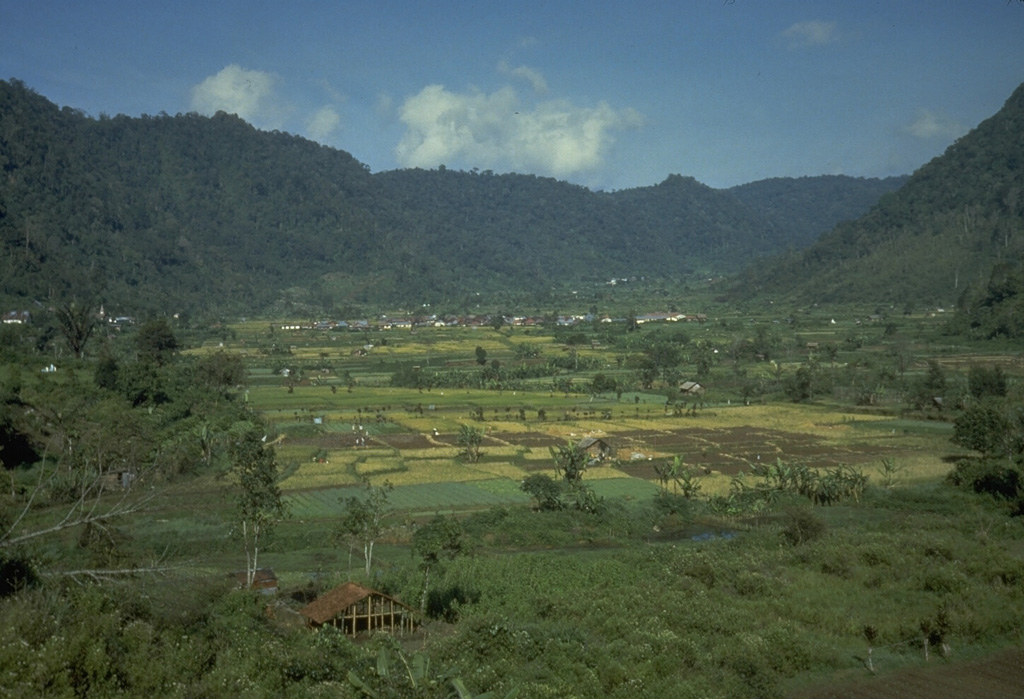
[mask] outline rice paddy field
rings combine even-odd
[[[630,390],[593,394],[586,389],[591,376],[601,372],[627,385],[631,373],[618,349],[596,341],[570,348],[552,332],[488,328],[432,328],[369,333],[304,330],[282,331],[265,322],[237,324],[230,341],[208,342],[190,352],[236,351],[245,355],[251,378],[243,399],[263,416],[275,434],[275,446],[283,477],[280,484],[297,516],[305,518],[331,517],[339,511],[338,497],[367,483],[394,485],[394,503],[402,509],[460,511],[529,501],[518,486],[530,473],[554,471],[550,448],[595,436],[611,446],[611,457],[588,470],[584,479],[605,497],[633,498],[657,488],[655,466],[678,456],[697,476],[705,494],[727,492],[731,479],[755,464],[779,460],[822,468],[852,465],[877,478],[884,460],[896,460],[904,482],[934,479],[948,471],[950,424],[940,420],[897,417],[883,411],[867,411],[828,400],[805,403],[744,401],[724,380],[716,391],[713,370],[708,393],[682,414],[666,403],[664,392]],[[534,364],[576,353],[587,369],[568,373],[569,387],[557,377],[527,379],[511,390],[466,388],[410,388],[392,385],[392,375],[403,370],[479,373],[481,350],[489,363],[517,366],[529,355]],[[457,439],[464,424],[483,431],[479,461],[468,462]],[[850,329],[824,324],[804,330],[800,339],[825,344]],[[769,367],[754,364],[747,373],[770,382]],[[717,329],[701,327],[686,330],[711,340]],[[944,357],[954,368],[959,360],[953,355]]]

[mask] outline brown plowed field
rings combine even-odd
[[[375,440],[395,449],[427,449],[446,445],[433,442],[425,435],[412,433],[404,434],[391,434],[375,436]]]
[[[812,467],[834,467],[840,464],[860,464],[880,459],[893,451],[870,444],[829,444],[817,437],[810,435],[750,427],[736,427],[723,429],[689,428],[662,430],[643,429],[612,433],[605,438],[613,447],[621,460],[621,470],[633,476],[649,479],[656,478],[649,456],[659,460],[667,455],[681,454],[688,466],[734,475],[748,468],[751,463],[771,463],[778,459],[790,462],[800,462]],[[453,433],[441,434],[435,437],[414,433],[392,433],[372,436],[372,441],[399,450],[423,449],[458,446],[458,435]],[[543,449],[564,444],[564,438],[540,432],[497,432],[484,435],[482,448],[512,445],[533,449]],[[290,440],[290,444],[318,449],[337,449],[356,446],[356,433],[328,433],[317,437],[306,437]]]
[[[1024,649],[1011,649],[977,661],[947,664],[941,661],[933,661],[929,666],[912,668],[857,682],[842,681],[841,686],[818,687],[790,695],[795,699],[914,699],[921,697],[940,699],[1010,699],[1024,697]]]

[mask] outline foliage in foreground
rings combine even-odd
[[[686,500],[689,510],[668,515],[651,505],[611,506],[599,517],[574,510],[534,511],[524,508],[484,512],[465,519],[457,531],[451,518],[435,519],[436,545],[418,547],[422,556],[383,569],[377,584],[403,599],[417,599],[430,565],[428,614],[453,621],[428,624],[425,648],[413,656],[388,636],[357,644],[330,631],[312,633],[268,617],[265,598],[200,580],[142,578],[112,587],[61,586],[45,581],[0,601],[0,623],[8,631],[0,642],[0,668],[12,695],[309,696],[366,696],[352,675],[381,696],[398,696],[411,674],[421,696],[452,696],[455,678],[466,691],[525,696],[773,696],[807,675],[867,672],[865,628],[873,628],[871,662],[878,673],[922,660],[926,642],[959,650],[1011,641],[1024,621],[1024,563],[1014,553],[1024,540],[1020,520],[1007,517],[991,500],[948,487],[867,489],[860,503],[815,509],[799,496],[789,496],[785,517],[760,517],[756,525],[733,520],[734,537],[693,537],[702,503]],[[439,555],[457,537],[462,556]],[[380,672],[381,650],[391,659],[386,678]]]

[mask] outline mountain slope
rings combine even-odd
[[[733,191],[712,189],[690,178],[673,175],[658,185],[607,193],[531,175],[405,170],[373,174],[350,155],[288,134],[260,132],[233,115],[91,118],[71,108],[60,109],[17,81],[0,82],[0,300],[14,308],[77,296],[130,312],[201,310],[255,312],[274,304],[298,302],[294,308],[317,312],[349,304],[455,302],[479,290],[515,290],[519,295],[542,294],[554,287],[626,276],[684,279],[691,273],[730,273],[756,257],[801,245],[825,222],[834,224],[844,201],[886,183],[853,180],[823,184],[814,177],[772,185],[775,195],[756,194],[755,184]],[[817,201],[822,213],[800,213]]]
[[[958,301],[968,287],[987,283],[995,264],[1019,265],[1024,253],[1024,84],[1007,101],[1002,109],[948,148],[944,154],[918,169],[898,192],[884,196],[870,212],[856,221],[841,224],[803,251],[778,262],[748,269],[735,293],[749,298],[756,294],[788,297],[805,303],[819,301],[950,305]]]
[[[727,190],[761,218],[772,223],[773,227],[784,232],[786,241],[796,249],[805,247],[840,222],[855,220],[868,212],[883,195],[897,190],[907,182],[907,176],[883,178],[857,178],[839,175],[795,178],[772,178],[733,187]]]

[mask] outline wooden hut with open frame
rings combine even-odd
[[[326,625],[332,625],[349,635],[354,636],[362,632],[385,631],[399,634],[414,631],[419,624],[414,609],[378,591],[363,587],[351,582],[347,582],[325,593],[299,611],[307,620],[309,626],[316,628]]]

